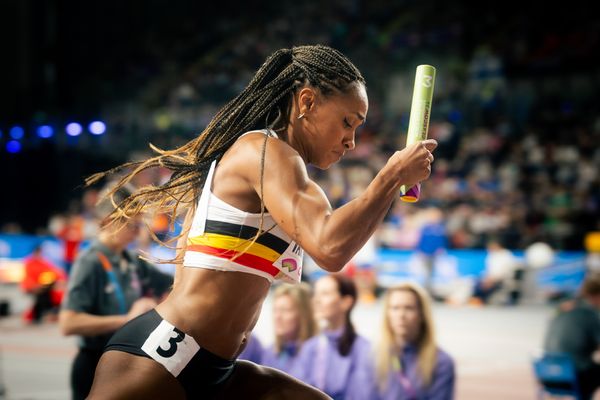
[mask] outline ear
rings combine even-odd
[[[299,113],[304,114],[310,111],[314,107],[316,96],[315,90],[309,87],[303,87],[298,94],[298,99]]]

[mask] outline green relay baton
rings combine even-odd
[[[436,69],[430,65],[419,65],[416,70],[416,73],[407,136],[406,146],[427,139],[435,79]],[[417,202],[420,196],[420,183],[411,187],[401,186],[401,193],[400,200],[407,202]]]

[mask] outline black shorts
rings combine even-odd
[[[115,333],[105,347],[104,351],[116,350],[153,359],[162,365],[174,376],[178,379],[190,399],[199,398],[210,394],[226,381],[233,371],[235,364],[235,360],[226,360],[200,347],[192,337],[184,333],[163,319],[154,309],[130,321]]]

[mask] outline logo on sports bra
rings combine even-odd
[[[302,270],[303,252],[302,248],[296,243],[293,241],[289,243],[288,247],[281,255],[278,259],[273,262],[273,265],[278,268],[281,274],[274,278],[278,280],[283,280],[292,283],[297,283],[300,279]]]
[[[282,268],[286,268],[288,271],[289,272],[295,271],[298,268],[296,259],[291,258],[286,258],[288,259],[283,259],[281,263],[282,263]]]
[[[292,252],[300,256],[301,256],[302,249],[301,248],[297,243],[293,242],[294,243],[293,245]]]

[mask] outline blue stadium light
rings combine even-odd
[[[88,129],[91,134],[96,135],[100,135],[106,132],[106,126],[103,122],[99,121],[94,121],[89,124],[89,125]]]
[[[66,129],[66,131],[67,135],[72,136],[77,136],[81,134],[83,129],[81,125],[79,123],[74,122],[67,124]]]
[[[24,136],[24,129],[20,126],[17,125],[17,126],[12,127],[9,132],[10,137],[15,140],[19,140],[23,138]]]
[[[7,142],[6,147],[7,152],[15,154],[16,153],[20,152],[22,147],[20,142],[16,140],[11,140]]]
[[[53,136],[54,132],[53,128],[51,126],[47,125],[42,125],[37,128],[37,133],[38,137],[43,138],[49,138]]]

